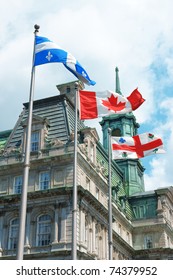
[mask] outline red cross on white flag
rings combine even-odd
[[[125,137],[127,136],[121,137],[111,137],[112,153],[112,158],[115,159],[124,159],[129,158],[133,159],[140,158],[150,155],[155,154],[160,154],[165,153],[165,151],[163,147],[163,143],[161,139],[154,136],[153,134],[149,133],[143,133],[143,134],[132,136],[134,137]]]

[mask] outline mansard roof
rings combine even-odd
[[[75,115],[74,114],[74,106],[68,97],[64,94],[58,95],[47,98],[33,101],[33,119],[41,122],[45,121],[49,124],[48,137],[50,139],[57,138],[64,142],[68,141],[71,133],[73,132],[74,126]],[[26,122],[28,113],[29,103],[23,103],[24,107],[8,140],[6,147],[12,146],[16,146],[16,145],[21,138],[23,131],[23,126]],[[78,120],[78,129],[81,129],[85,127],[83,121]]]

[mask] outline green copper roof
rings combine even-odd
[[[122,95],[120,88],[120,83],[118,71],[119,73],[119,71],[118,67],[115,68],[116,76],[116,82],[115,89],[116,93],[118,93]]]
[[[7,141],[12,131],[13,130],[8,130],[0,132],[0,149],[3,149],[4,148]]]

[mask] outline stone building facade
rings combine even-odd
[[[75,82],[56,86],[61,94],[51,97],[34,101],[33,108],[31,147],[31,156],[28,189],[24,255],[24,259],[57,259],[62,260],[71,259],[72,243],[72,212],[73,188],[74,134],[74,106],[73,102],[75,89]],[[139,160],[112,161],[111,165],[112,183],[112,217],[113,239],[113,259],[117,260],[146,259],[173,259],[173,187],[145,192],[143,176],[144,168]],[[108,246],[108,230],[109,226],[108,217],[108,173],[107,130],[110,126],[113,135],[135,135],[139,126],[133,114],[115,115],[103,118],[100,123],[103,131],[103,146],[100,142],[98,134],[95,128],[86,127],[83,121],[78,120],[77,183],[78,190],[77,233],[77,257],[81,260],[105,260],[109,259]],[[26,142],[28,103],[25,103],[14,129],[0,132],[0,259],[15,259],[18,240],[19,218],[19,212],[23,179],[23,171],[24,149]],[[84,89],[81,83],[79,88]]]

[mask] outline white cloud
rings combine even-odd
[[[166,154],[160,155],[159,155],[150,161],[150,168],[149,173],[145,175],[145,182],[146,190],[153,189],[160,187],[170,186],[173,185],[172,169],[173,163],[173,159],[172,155],[173,147],[172,142],[173,144],[173,128],[172,124],[173,114],[173,98],[167,98],[160,104],[160,108],[165,111],[164,112],[166,116],[166,122],[162,122],[161,120],[155,130],[156,134],[160,136],[163,140],[165,151],[166,149]]]

